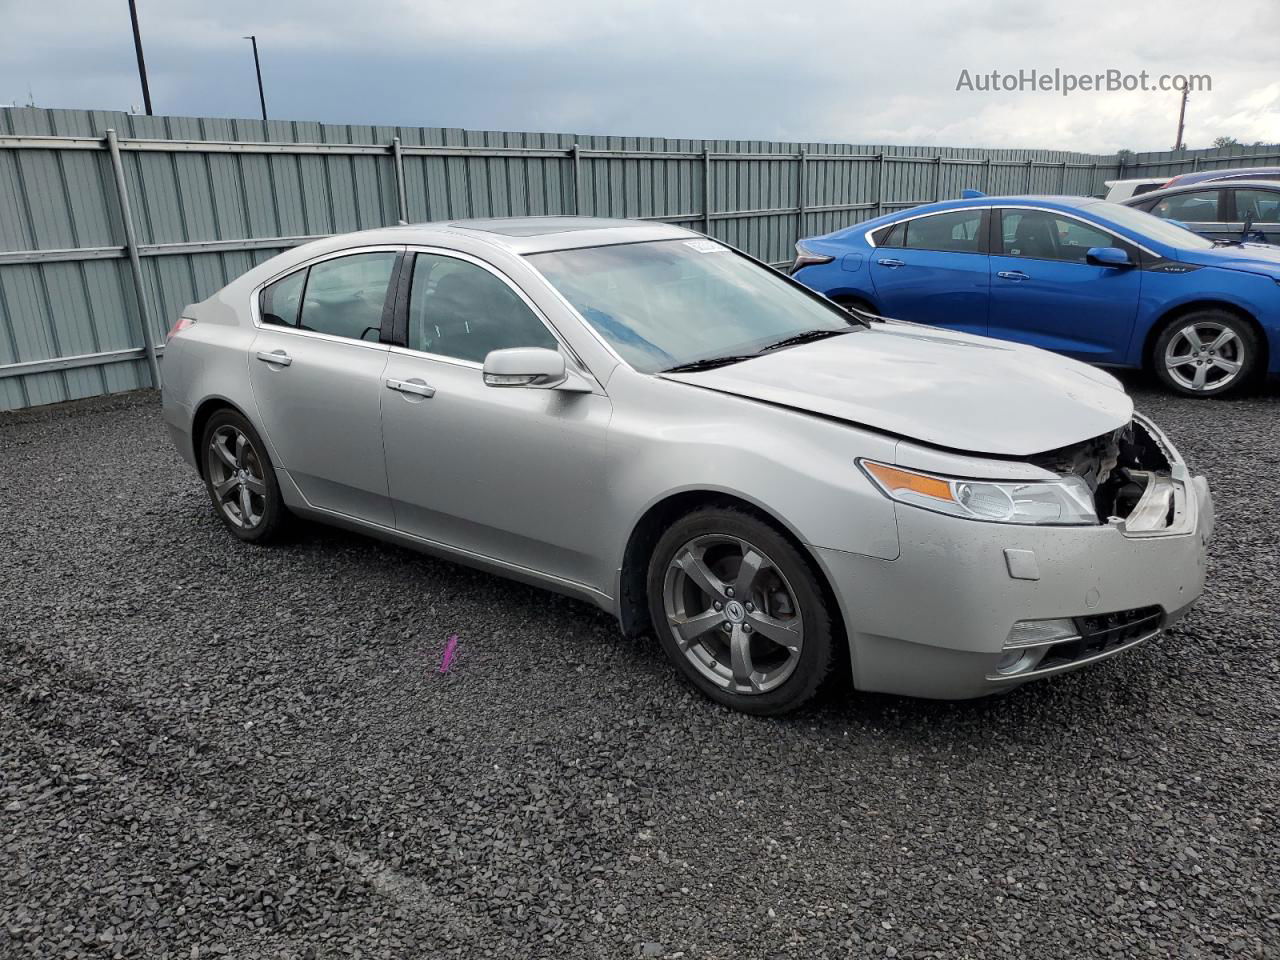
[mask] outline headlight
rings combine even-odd
[[[1099,521],[1091,490],[1082,478],[1072,476],[1048,481],[986,481],[945,477],[917,472],[868,460],[859,460],[860,465],[877,486],[891,499],[937,512],[973,520],[1019,524],[1096,525]]]

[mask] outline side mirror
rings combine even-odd
[[[1092,265],[1116,268],[1129,267],[1133,265],[1128,253],[1124,249],[1113,247],[1094,247],[1088,249],[1086,253],[1086,262]]]
[[[556,350],[537,347],[510,348],[491,351],[486,355],[483,367],[483,379],[487,387],[525,387],[541,389],[558,389],[574,392],[590,392],[591,388],[584,378],[567,368],[563,355]]]

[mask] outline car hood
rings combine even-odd
[[[825,416],[947,448],[988,455],[1023,456],[1056,449],[1118,429],[1131,420],[1134,405],[1117,380],[1105,372],[1039,349],[915,324],[887,322],[844,335],[780,350],[724,367],[698,372],[663,374],[667,379]]]
[[[1268,244],[1251,243],[1244,246],[1228,245],[1206,250],[1178,250],[1178,259],[1184,262],[1256,273],[1275,278],[1280,276],[1280,246]]]

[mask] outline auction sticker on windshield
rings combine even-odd
[[[727,252],[728,248],[711,240],[701,239],[695,240],[685,241],[685,245],[698,252],[704,253]]]

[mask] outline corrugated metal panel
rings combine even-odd
[[[1127,157],[1120,175],[1124,178],[1167,177],[1194,171],[1227,168],[1261,166],[1280,166],[1280,144],[1258,144],[1249,146],[1239,145],[1222,148],[1139,153]]]
[[[393,138],[401,140],[405,199],[409,221],[497,215],[562,214],[664,218],[711,234],[770,263],[788,262],[797,238],[823,233],[919,202],[955,196],[968,186],[992,192],[1098,193],[1117,172],[1117,158],[1060,151],[994,150],[597,136],[184,117],[142,117],[110,111],[0,109],[0,137],[101,138],[108,127],[116,130],[141,258],[143,301],[139,300],[125,254],[125,235],[110,157],[104,147],[85,140],[22,145],[0,140],[0,410],[134,388],[150,383],[138,317],[151,317],[151,342],[157,342],[184,304],[207,296],[245,270],[303,237],[394,224],[401,214]],[[6,365],[130,350],[120,362],[4,375]],[[219,250],[157,249],[155,245],[217,243]],[[189,144],[156,150],[136,140],[178,140]],[[413,152],[420,147],[457,148],[447,155]],[[3,257],[25,251],[60,251],[40,257]],[[279,144],[246,150],[224,144]]]

